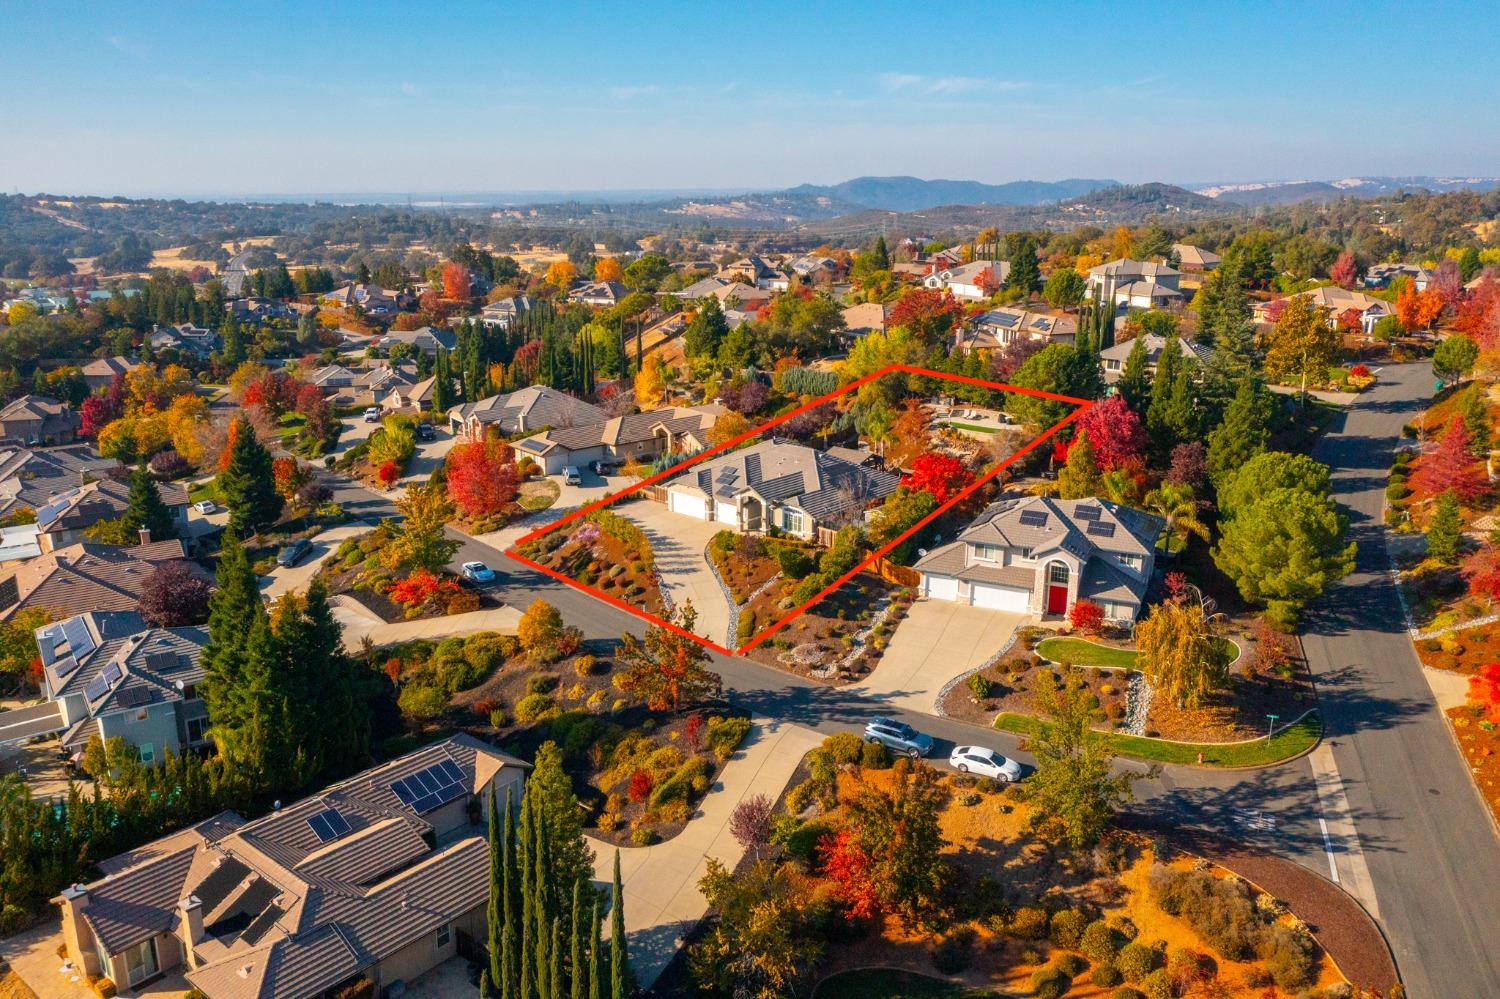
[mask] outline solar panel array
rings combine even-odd
[[[240,939],[253,946],[275,925],[276,920],[284,914],[284,910],[278,905],[270,904],[249,923],[241,934]]]
[[[1075,515],[1078,519],[1088,521],[1098,521],[1101,515],[1101,508],[1090,505],[1081,505],[1075,508]]]
[[[306,819],[308,824],[321,843],[326,843],[350,832],[351,828],[346,819],[339,813],[332,809],[326,809]]]
[[[1047,512],[1039,510],[1025,510],[1019,516],[1019,522],[1024,525],[1037,527],[1044,526],[1047,521]]]
[[[135,686],[122,691],[118,700],[121,706],[127,708],[134,707],[146,703],[151,700],[151,692],[149,688],[142,686]]]
[[[65,678],[78,668],[79,664],[78,660],[74,656],[69,656],[56,662],[55,667],[57,674],[60,678]]]
[[[390,788],[402,803],[419,814],[425,814],[467,793],[464,774],[450,759],[391,783]]]
[[[1100,537],[1108,538],[1113,536],[1115,532],[1115,525],[1112,523],[1098,521],[1089,524],[1087,528],[1087,534]]]

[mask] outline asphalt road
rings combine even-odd
[[[1421,673],[1388,575],[1380,518],[1386,469],[1404,424],[1422,409],[1433,388],[1428,365],[1386,367],[1377,386],[1339,416],[1313,454],[1332,468],[1335,495],[1348,509],[1360,551],[1356,572],[1331,590],[1307,617],[1306,652],[1320,688],[1326,735],[1347,799],[1353,849],[1367,868],[1376,910],[1413,999],[1500,996],[1500,946],[1491,946],[1500,890],[1500,843]],[[1138,817],[1235,836],[1327,876],[1332,855],[1320,821],[1328,817],[1308,757],[1281,766],[1242,773],[1172,767],[1148,776],[1146,764],[1120,760],[1118,765],[1141,774],[1132,811]],[[1030,763],[1011,736],[953,720],[893,709],[879,701],[807,681],[743,658],[713,655],[730,699],[756,714],[826,732],[855,730],[875,714],[900,717],[939,740],[934,756],[944,758],[955,743],[980,743]],[[553,605],[592,642],[608,643],[627,630],[641,631],[642,621],[525,567],[464,535],[452,532],[461,543],[452,565],[479,559],[497,570],[506,601],[521,607],[540,597]],[[390,501],[352,483],[335,483],[336,499],[352,513],[372,522],[395,513]],[[1250,811],[1270,821],[1246,824]]]
[[[1332,747],[1377,897],[1380,916],[1412,998],[1500,997],[1500,947],[1494,934],[1500,911],[1500,841],[1426,682],[1404,625],[1397,593],[1390,578],[1381,521],[1385,475],[1403,426],[1424,408],[1434,388],[1429,365],[1415,364],[1385,367],[1376,386],[1343,414],[1312,452],[1332,468],[1334,494],[1348,510],[1359,553],[1355,571],[1326,595],[1307,622],[1303,644],[1320,688],[1326,738]]]

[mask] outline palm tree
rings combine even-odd
[[[1210,536],[1208,527],[1201,521],[1199,504],[1190,485],[1163,482],[1160,486],[1147,494],[1144,501],[1147,509],[1165,519],[1167,532],[1178,539],[1185,547],[1189,535],[1195,535],[1207,542]]]

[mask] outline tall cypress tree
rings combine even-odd
[[[1148,436],[1154,441],[1168,436],[1170,432],[1167,420],[1167,413],[1180,359],[1179,338],[1174,334],[1165,338],[1157,363],[1151,389],[1150,400],[1146,413],[1145,424]]]
[[[508,923],[507,914],[503,912],[506,903],[504,882],[505,866],[504,853],[507,845],[500,832],[498,803],[493,792],[489,801],[487,824],[490,866],[489,896],[486,913],[488,964],[486,969],[489,979],[499,984],[503,995],[506,978],[502,965],[505,929]]]
[[[1144,337],[1138,337],[1132,346],[1115,386],[1117,391],[1137,416],[1144,416],[1150,400],[1150,381],[1146,371],[1146,354]]]
[[[1225,411],[1223,421],[1208,436],[1206,457],[1210,480],[1217,489],[1241,467],[1252,458],[1266,450],[1269,440],[1276,404],[1274,397],[1253,376],[1247,375],[1241,379],[1234,397]]]
[[[564,999],[564,991],[561,958],[562,946],[561,931],[561,920],[555,916],[552,921],[549,948],[550,955],[548,976],[549,984],[548,996],[552,999]]]
[[[599,909],[599,899],[596,893],[591,910],[591,921],[589,967],[588,981],[589,985],[589,999],[603,999],[602,954],[603,950],[602,931],[602,918]]]
[[[583,958],[584,942],[583,938],[581,893],[582,881],[575,881],[572,894],[572,914],[571,918],[569,968],[571,979],[570,999],[583,999],[586,979]]]
[[[611,905],[611,999],[628,999],[632,991],[628,952],[623,910],[623,894],[620,871],[620,855],[617,847],[614,858]]]
[[[254,429],[248,419],[241,415],[234,426],[234,439],[227,468],[217,476],[216,484],[229,509],[229,525],[238,536],[247,536],[270,526],[281,513],[284,500],[275,490],[271,454],[256,438]]]
[[[168,540],[177,536],[176,528],[170,511],[161,498],[158,488],[147,467],[143,461],[132,474],[126,509],[121,519],[123,527],[131,531],[148,530],[152,541]]]

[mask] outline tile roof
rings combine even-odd
[[[609,420],[609,415],[603,410],[575,397],[546,386],[531,386],[512,393],[494,396],[477,402],[453,407],[449,412],[449,419],[467,422],[472,418],[483,424],[494,424],[507,436],[524,431],[598,424]]]
[[[77,444],[48,448],[0,448],[0,513],[7,513],[19,507],[38,508],[54,495],[81,484],[88,477],[101,477],[119,465],[112,459],[103,458],[90,445]]]
[[[689,433],[701,436],[711,429],[723,411],[722,406],[707,405],[696,407],[674,407],[616,417],[602,423],[551,429],[527,440],[525,449],[538,454],[546,453],[556,447],[571,451],[604,445],[624,447],[649,441],[655,436],[656,428],[663,427],[674,436]]]
[[[1090,269],[1088,276],[1092,278],[1112,277],[1118,280],[1123,278],[1152,280],[1163,277],[1176,277],[1181,275],[1179,271],[1165,264],[1121,258],[1095,266]]]
[[[70,530],[82,530],[104,520],[116,519],[125,513],[129,505],[130,484],[105,478],[68,489],[49,498],[47,502],[37,509],[37,523],[42,533],[57,533]],[[188,499],[186,490],[174,483],[160,483],[157,488],[163,503],[168,506],[186,506]]]
[[[1101,359],[1125,362],[1133,351],[1137,338],[1145,343],[1146,364],[1157,365],[1168,338],[1155,334],[1143,333],[1140,337],[1118,342],[1100,351]],[[1182,356],[1205,364],[1211,357],[1211,349],[1190,340],[1178,338],[1178,347]]]
[[[691,488],[705,495],[728,500],[748,491],[770,502],[792,502],[818,520],[858,510],[896,490],[900,477],[892,472],[864,467],[835,454],[774,438],[698,465],[672,481],[668,487]]]
[[[0,573],[0,620],[7,619],[22,607],[39,607],[49,610],[54,617],[67,617],[95,610],[116,611],[136,610],[142,584],[153,568],[160,563],[185,558],[186,551],[182,541],[175,539],[130,547],[87,543],[77,543],[45,554],[13,569]]]

